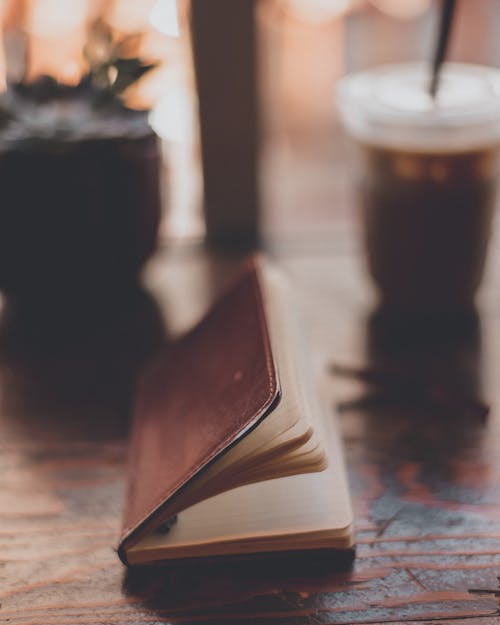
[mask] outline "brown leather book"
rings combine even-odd
[[[128,483],[119,551],[122,562],[131,565],[183,558],[297,550],[352,548],[352,516],[340,443],[333,416],[322,409],[312,378],[290,291],[281,275],[262,258],[250,260],[241,276],[194,329],[159,357],[145,374],[139,388],[131,439]]]

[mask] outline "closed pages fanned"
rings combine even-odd
[[[131,565],[183,558],[323,548],[346,550],[352,548],[352,516],[338,433],[332,416],[325,416],[313,384],[290,293],[282,277],[261,258],[250,261],[238,280],[215,305],[206,317],[188,334],[159,357],[144,376],[137,394],[129,460],[129,475],[119,552],[122,562]]]

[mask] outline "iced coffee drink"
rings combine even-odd
[[[339,105],[345,126],[360,146],[359,195],[361,201],[363,229],[369,270],[377,286],[384,308],[396,311],[423,313],[451,312],[471,308],[483,272],[495,201],[500,137],[500,71],[480,66],[448,64],[444,66],[440,89],[435,101],[428,95],[429,71],[424,67],[412,65],[386,67],[344,78],[339,85]]]

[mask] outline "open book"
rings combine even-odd
[[[316,392],[289,288],[282,276],[264,260],[257,258],[248,263],[241,277],[215,305],[206,317],[189,333],[158,358],[143,379],[138,392],[131,442],[129,476],[119,554],[124,563],[131,565],[181,558],[310,549],[350,549],[352,545],[352,517],[340,444],[333,415],[324,412]]]

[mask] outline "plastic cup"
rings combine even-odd
[[[383,309],[419,313],[437,313],[471,309],[483,273],[495,202],[500,138],[500,71],[488,67],[460,64],[443,65],[439,91],[435,100],[429,96],[430,70],[423,65],[407,64],[383,67],[344,77],[338,84],[337,98],[343,124],[359,146],[358,185],[368,268],[378,289]]]

